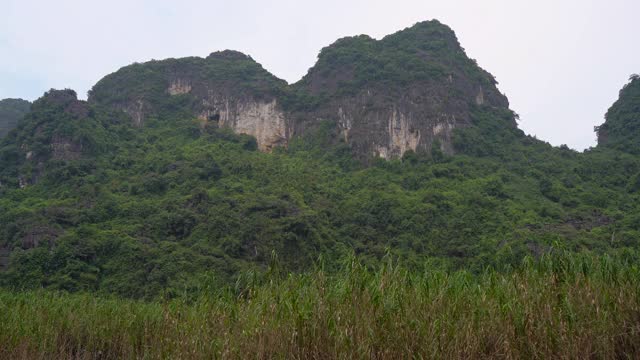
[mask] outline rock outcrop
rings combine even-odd
[[[258,101],[254,99],[238,99],[231,97],[213,97],[203,100],[203,109],[198,116],[202,120],[207,124],[214,121],[219,126],[225,126],[231,128],[237,133],[250,135],[255,137],[260,150],[265,151],[269,151],[276,146],[285,146],[289,138],[287,131],[287,125],[284,112],[278,106],[276,98],[269,102],[265,101]]]

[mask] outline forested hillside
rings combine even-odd
[[[478,274],[484,267],[506,268],[519,264],[525,256],[539,257],[557,250],[634,255],[640,239],[640,158],[637,154],[637,78],[625,87],[600,130],[601,145],[582,154],[565,147],[555,148],[520,131],[505,98],[497,89],[491,76],[466,57],[449,29],[438,23],[417,25],[377,42],[364,36],[340,41],[321,52],[318,63],[300,83],[290,86],[272,76],[250,58],[235,52],[216,53],[206,59],[192,58],[132,65],[106,77],[93,88],[88,102],[78,100],[73,90],[52,90],[36,101],[14,132],[0,142],[0,285],[16,289],[43,288],[107,293],[136,298],[169,297],[210,284],[230,284],[247,271],[263,272],[274,259],[284,270],[301,272],[322,264],[329,272],[354,253],[366,266],[376,268],[385,254],[397,259],[409,268],[467,269]]]

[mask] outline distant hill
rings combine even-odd
[[[25,100],[19,99],[4,99],[0,101],[0,138],[6,136],[8,132],[16,127],[18,123],[30,109],[31,103]]]

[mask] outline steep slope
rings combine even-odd
[[[0,101],[0,138],[6,136],[9,131],[15,128],[20,120],[30,111],[31,103],[25,100],[19,99],[4,99]]]
[[[611,107],[605,115],[605,123],[595,129],[598,136],[598,147],[612,148],[635,154],[640,154],[640,76],[636,75],[632,75],[628,84],[625,85],[619,94],[619,98]]]

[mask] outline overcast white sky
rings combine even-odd
[[[520,125],[523,130],[555,145],[566,144],[580,150],[596,144],[592,127],[603,122],[603,116],[631,74],[640,72],[640,0],[392,0],[245,0],[226,1],[216,0],[0,0],[0,98],[17,97],[33,100],[50,88],[73,88],[84,98],[92,85],[105,75],[129,63],[170,57],[205,56],[216,50],[235,49],[249,54],[275,75],[290,82],[298,81],[314,63],[319,50],[341,37],[362,34],[379,38],[424,20],[437,19],[453,28],[468,54],[498,79],[500,89],[510,98],[511,106],[521,117]]]

